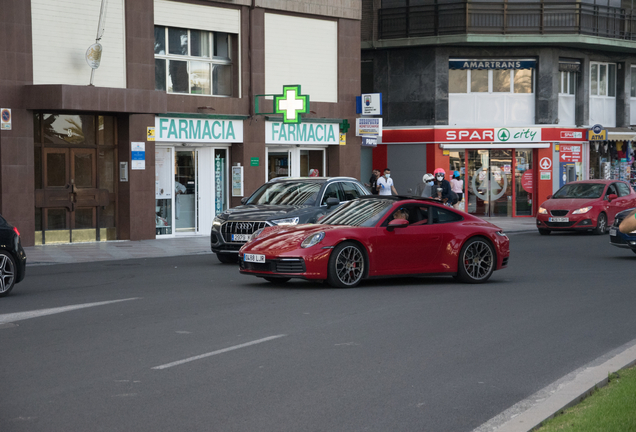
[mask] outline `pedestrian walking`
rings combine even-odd
[[[384,175],[377,180],[377,184],[379,195],[392,195],[392,194],[396,195],[398,194],[393,184],[393,179],[390,178],[390,169],[386,168],[384,171]]]
[[[368,183],[364,184],[370,189],[371,194],[378,194],[377,180],[380,178],[380,170],[376,169],[373,169],[372,174]]]
[[[464,207],[462,202],[463,196],[464,182],[461,178],[459,171],[454,171],[453,176],[450,182],[451,186],[451,190],[457,195],[457,203],[453,205],[453,207],[460,210]]]

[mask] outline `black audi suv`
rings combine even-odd
[[[211,249],[222,263],[232,263],[237,261],[239,249],[248,241],[254,232],[267,226],[282,225],[291,225],[307,223],[316,223],[320,217],[334,210],[340,203],[354,199],[364,195],[369,195],[369,191],[358,180],[348,177],[309,177],[295,178],[283,177],[273,179],[262,186],[250,196],[242,199],[242,205],[225,211],[215,217],[211,231]]]

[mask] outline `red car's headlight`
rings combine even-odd
[[[307,248],[315,245],[319,243],[323,240],[325,236],[325,232],[319,232],[309,236],[301,243],[301,247],[303,248]]]
[[[573,211],[572,214],[584,214],[588,212],[594,207],[590,206],[587,206],[589,207],[580,208],[576,210]]]

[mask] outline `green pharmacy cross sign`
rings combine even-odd
[[[283,94],[279,95],[255,95],[255,108],[256,114],[283,114],[283,123],[301,123],[301,114],[305,114],[309,113],[309,108],[310,104],[309,95],[301,95],[301,85],[283,85]],[[274,113],[263,113],[259,112],[258,96],[273,96],[274,100]]]
[[[283,94],[274,96],[274,109],[276,114],[283,114],[283,123],[301,123],[300,113],[309,113],[309,96],[301,94],[301,85],[290,85],[288,86],[283,86]]]

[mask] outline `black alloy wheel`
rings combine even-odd
[[[600,213],[597,220],[597,226],[593,231],[594,234],[599,235],[605,234],[607,230],[607,217],[604,213]]]
[[[476,284],[486,282],[490,277],[495,269],[496,261],[496,256],[493,246],[486,239],[479,237],[468,240],[464,245],[460,253],[458,267],[458,279],[463,282]]]
[[[8,295],[14,287],[16,279],[16,266],[13,258],[7,251],[0,250],[0,297]]]
[[[363,278],[365,271],[365,257],[364,253],[359,246],[351,242],[343,242],[336,247],[331,254],[328,266],[328,275],[327,280],[330,285],[334,287],[345,288],[351,288],[357,286]]]

